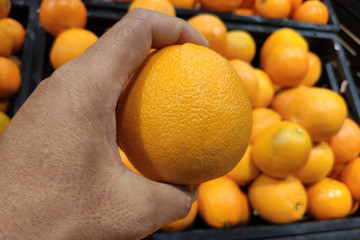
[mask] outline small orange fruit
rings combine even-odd
[[[12,39],[13,44],[12,47],[12,51],[13,53],[17,53],[19,51],[23,44],[25,37],[26,32],[24,28],[21,23],[14,19],[10,18],[2,18],[4,19],[0,19],[0,29],[1,27],[6,30],[11,37]]]
[[[336,180],[329,178],[325,178],[322,180],[312,185],[307,188],[308,204],[308,213],[313,219],[320,220],[340,218],[347,216],[351,209],[352,205],[352,197],[348,188],[342,183]]]
[[[90,31],[86,29],[76,28],[71,28],[61,33],[55,40],[52,46],[50,53],[50,59],[52,66],[56,69],[62,65],[72,60],[81,55],[84,51],[98,40],[98,38],[95,34]]]
[[[250,140],[252,118],[250,101],[240,78],[236,71],[226,59],[208,48],[189,43],[181,45],[173,45],[159,50],[148,56],[135,80],[125,88],[120,98],[117,110],[117,132],[119,145],[135,168],[144,176],[156,181],[178,184],[196,184],[223,176],[235,167],[245,152]]]
[[[2,98],[14,95],[19,89],[20,88],[21,80],[21,76],[19,68],[16,65],[13,61],[7,58],[1,57],[0,58],[0,70],[1,68],[0,75],[0,97]]]
[[[312,87],[306,88],[296,94],[288,105],[284,115],[284,119],[298,123],[308,131],[313,141],[319,141],[324,140],[333,136],[340,130],[346,118],[348,112],[347,110],[347,106],[342,96],[332,90],[316,87]]]
[[[229,0],[225,1],[221,0],[200,0],[201,6],[204,9],[222,12],[232,12],[235,10],[239,7],[243,0]]]
[[[305,76],[308,71],[309,63],[309,59],[306,50],[301,47],[289,47],[282,45],[278,45],[280,46],[275,47],[268,57],[265,62],[264,69],[269,76],[272,81],[280,86],[285,87],[292,87],[298,85]]]
[[[226,26],[222,20],[217,16],[213,14],[202,13],[188,19],[188,23],[191,25],[208,40],[209,44],[209,48],[212,49],[221,54],[225,52],[227,41],[227,30]]]
[[[236,59],[230,61],[231,65],[233,65],[235,69],[239,75],[241,80],[242,81],[249,96],[251,103],[254,104],[258,96],[259,90],[259,80],[256,73],[251,65],[244,61]]]
[[[252,144],[254,140],[260,133],[260,132],[269,126],[273,124],[281,121],[281,117],[279,114],[272,110],[267,108],[257,108],[253,110],[253,117],[252,132],[250,141]]]
[[[166,14],[172,16],[176,17],[176,12],[174,7],[170,1],[166,0],[134,0],[130,5],[128,11],[131,11],[132,9],[139,8],[143,8],[155,11]]]
[[[192,9],[194,7],[196,0],[169,0],[172,4],[174,7],[179,8]]]
[[[294,222],[300,220],[306,211],[307,205],[307,198],[305,189],[301,182],[295,176],[290,176],[283,179],[273,178],[261,173],[249,187],[248,193],[249,201],[253,209],[257,211],[260,216],[268,222],[282,224]]]
[[[317,83],[321,76],[322,70],[322,66],[321,59],[316,54],[311,52],[307,52],[308,57],[309,61],[309,65],[308,70],[305,76],[299,83],[308,86],[313,86]]]
[[[285,112],[288,105],[296,94],[298,93],[296,92],[305,88],[305,87],[301,85],[295,87],[283,89],[276,93],[272,100],[271,105],[271,109],[272,109],[278,113],[279,113],[282,118],[284,117]]]
[[[5,113],[1,112],[0,113],[0,134],[2,133],[9,124],[10,123],[10,119]]]
[[[10,56],[10,55],[12,51],[13,45],[13,41],[10,35],[4,28],[0,27],[0,57],[6,57]]]
[[[264,173],[270,176],[275,177],[283,178],[296,173],[306,165],[311,149],[312,145],[310,137],[306,131],[299,125],[295,123],[286,121],[282,121],[273,124],[263,130],[254,140],[253,145],[252,158],[256,166]]]
[[[264,17],[273,18],[286,19],[289,17],[291,9],[291,4],[290,0],[256,0],[254,5],[256,13],[260,16]]]
[[[303,3],[297,8],[292,17],[293,20],[298,21],[307,22],[317,24],[327,24],[329,19],[329,12],[326,6],[323,2],[319,1],[306,1]]]
[[[196,200],[192,205],[192,206],[189,213],[186,217],[175,221],[162,227],[161,230],[169,232],[178,231],[184,230],[185,229],[191,226],[195,220],[196,217],[198,212],[198,201]]]
[[[42,25],[46,31],[50,34],[54,36],[58,36],[62,32],[70,28],[84,28],[87,22],[87,12],[85,4],[80,0],[44,0],[41,2],[39,16]]]
[[[225,176],[227,176],[233,180],[240,186],[245,186],[251,181],[256,178],[256,177],[259,173],[259,171],[253,162],[251,158],[251,149],[252,149],[251,145],[249,145],[244,155],[237,165]]]
[[[123,163],[131,170],[136,173],[140,174],[137,169],[133,166],[126,156],[124,152],[119,148],[118,147],[120,155],[120,156]]]
[[[290,28],[282,28],[280,29],[275,31],[267,37],[260,50],[260,62],[262,67],[264,67],[266,59],[277,46],[282,45],[290,47],[300,47],[307,51],[308,51],[309,48],[306,39],[297,32],[294,30]]]
[[[11,1],[9,0],[0,0],[0,19],[3,18],[9,17],[7,16],[9,15],[11,8]]]
[[[246,196],[234,181],[227,177],[225,176],[200,184],[198,201],[199,205],[199,214],[208,225],[214,228],[221,228],[228,227],[240,224],[244,224],[248,222],[250,217],[250,211],[248,201]]]
[[[349,189],[354,199],[360,201],[360,158],[358,157],[347,163],[341,173],[341,180]]]
[[[360,129],[357,123],[350,118],[346,118],[342,126],[338,132],[334,136],[327,140],[335,155],[335,162],[338,164],[345,163],[350,161],[359,155],[360,151]]]
[[[258,95],[255,102],[253,104],[253,108],[255,108],[268,107],[270,104],[274,95],[274,90],[272,82],[269,77],[263,70],[259,69],[255,69],[255,73],[256,73],[259,85],[259,88]]]
[[[321,142],[314,145],[311,150],[309,158],[306,164],[300,171],[296,173],[296,177],[304,184],[311,184],[322,180],[329,174],[333,167],[334,163],[334,155],[330,147],[324,142]]]
[[[255,55],[256,51],[256,46],[255,41],[251,34],[246,31],[240,30],[232,30],[227,33],[227,43],[225,51],[224,56],[225,57],[230,60],[235,59],[239,59],[249,63],[252,61]]]

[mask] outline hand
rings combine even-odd
[[[41,83],[14,117],[0,139],[0,239],[88,239],[133,239],[143,237],[164,225],[177,219],[185,217],[197,195],[196,188],[189,186],[177,186],[150,181],[132,172],[121,161],[117,147],[115,111],[121,90],[129,77],[144,61],[151,47],[158,48],[177,43],[192,42],[198,44],[207,45],[207,41],[189,25],[185,21],[143,9],[135,9],[128,14],[105,34],[81,56],[59,68],[52,76]]]

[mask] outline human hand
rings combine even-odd
[[[122,88],[130,76],[144,61],[151,47],[158,48],[177,43],[191,42],[207,46],[206,40],[183,20],[141,9],[134,9],[108,31],[91,47],[81,56],[59,68],[52,76],[41,83],[14,117],[11,123],[0,137],[0,239],[130,239],[141,238],[170,222],[186,216],[197,196],[197,188],[190,186],[177,186],[154,182],[132,172],[121,161],[117,147],[115,111]]]

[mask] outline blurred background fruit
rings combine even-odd
[[[174,7],[171,2],[170,2],[167,0],[134,0],[130,5],[128,10],[130,11],[135,8],[143,8],[159,12],[172,16],[176,16],[176,12]]]
[[[8,97],[16,93],[19,89],[21,82],[21,76],[20,71],[16,64],[13,61],[9,59],[4,57],[0,57],[0,70],[1,68],[0,75],[0,96],[1,98]]]

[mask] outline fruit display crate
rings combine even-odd
[[[35,32],[38,23],[37,18],[37,2],[34,0],[11,0],[12,6],[9,17],[13,18],[21,23],[24,27],[26,31],[25,39],[23,45],[22,49],[17,55],[20,59],[22,63],[20,71],[21,71],[21,85],[19,91],[14,95],[10,97],[9,102],[9,108],[8,113],[11,118],[17,111],[28,97],[30,93],[30,89],[29,84],[34,80],[31,80],[32,76],[33,63],[32,59],[34,56],[35,43],[36,39]]]
[[[296,21],[292,20],[276,19],[267,18],[258,16],[251,16],[239,15],[235,14],[204,10],[186,9],[180,8],[176,8],[176,12],[177,16],[186,19],[201,13],[212,13],[220,17],[223,21],[227,22],[242,23],[255,24],[268,26],[283,27],[288,27],[296,29],[312,30],[317,31],[337,32],[340,30],[339,23],[338,19],[333,7],[331,0],[323,0],[323,2],[329,10],[329,20],[326,25],[322,25],[303,22]],[[91,6],[104,9],[108,8],[122,10],[127,10],[130,4],[125,2],[120,2],[105,0],[82,0],[89,6]]]
[[[360,211],[359,211],[348,218],[322,221],[313,221],[306,216],[297,223],[278,225],[267,223],[259,217],[254,215],[249,224],[242,226],[236,226],[224,229],[213,229],[209,227],[203,222],[198,215],[192,227],[180,232],[167,232],[157,231],[144,239],[153,240],[200,239],[218,240],[223,239],[323,239],[329,240],[334,239],[360,239]],[[331,89],[339,93],[345,98],[349,108],[349,113],[356,122],[360,124],[360,102],[359,97],[356,93],[355,84],[349,68],[347,64],[347,60],[343,49],[337,37],[334,33],[322,32],[306,30],[299,30],[309,43],[310,50],[318,55],[322,61],[322,68],[323,72],[320,80],[317,84],[317,86]],[[54,70],[51,65],[49,59],[50,50],[55,38],[46,33],[39,23],[37,23],[36,33],[36,52],[33,59],[34,60],[33,69],[29,92],[33,91],[38,84],[44,79],[50,76]],[[126,10],[122,9],[101,8],[91,5],[87,5],[88,13],[88,20],[86,28],[100,36],[126,14]],[[232,22],[226,22],[228,30],[242,29],[248,31],[254,38],[256,42],[258,51],[252,63],[254,67],[259,67],[259,51],[260,47],[268,36],[278,28],[251,24],[240,24]]]

